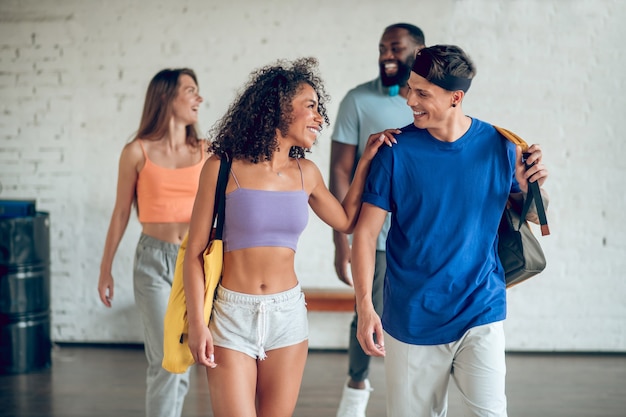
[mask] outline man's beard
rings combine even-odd
[[[410,76],[412,66],[412,62],[407,62],[397,61],[397,71],[395,75],[391,76],[387,76],[385,72],[385,67],[383,62],[379,63],[379,68],[381,80],[383,86],[387,87],[395,85],[404,86],[407,82]],[[409,59],[409,61],[414,61],[410,59]]]

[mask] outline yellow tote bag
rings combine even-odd
[[[194,362],[187,340],[188,328],[187,311],[183,280],[183,264],[189,235],[185,235],[178,252],[172,286],[164,321],[164,356],[162,362],[162,367],[172,373],[184,373]],[[217,217],[217,225],[215,229],[215,236],[210,242],[203,255],[205,287],[204,308],[204,323],[208,325],[211,313],[216,288],[220,280],[223,266],[223,247],[222,236],[224,216],[224,197],[230,164],[231,163],[222,158],[216,191],[213,220]]]

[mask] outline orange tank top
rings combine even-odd
[[[190,220],[194,202],[198,187],[200,173],[207,155],[203,150],[201,161],[191,166],[174,169],[166,168],[153,163],[149,158],[141,140],[139,140],[145,159],[145,163],[138,176],[136,189],[139,221],[143,223],[188,223]]]

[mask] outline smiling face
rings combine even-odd
[[[406,29],[394,28],[385,32],[382,37],[379,44],[379,62],[381,81],[384,86],[390,86],[395,85],[404,86],[410,74],[415,55],[419,48]]]
[[[198,87],[192,77],[186,74],[182,74],[179,78],[176,96],[172,102],[172,116],[177,120],[186,125],[191,125],[197,123],[198,117],[198,109],[203,100],[199,93]]]
[[[308,149],[312,147],[320,133],[324,122],[324,117],[318,112],[318,95],[310,84],[304,83],[300,87],[293,99],[291,104],[292,110],[289,118],[290,120],[288,130],[286,136],[294,141],[293,146],[299,146],[303,148]]]
[[[459,91],[452,92],[444,89],[430,82],[423,77],[412,71],[407,84],[409,88],[407,99],[407,103],[413,111],[414,121],[414,125],[419,128],[428,129],[436,129],[442,127],[449,119],[458,107],[452,107],[452,103],[459,103],[462,98]]]

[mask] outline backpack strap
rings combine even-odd
[[[493,125],[496,130],[503,136],[508,140],[516,145],[518,145],[522,148],[522,152],[526,152],[528,148],[528,144],[520,137],[514,133],[504,128],[502,128],[498,126]]]
[[[213,224],[215,224],[215,239],[222,240],[225,211],[225,193],[228,181],[229,173],[231,169],[232,161],[226,154],[221,159],[220,166],[216,188],[213,217]]]
[[[539,185],[536,181],[528,183],[529,191],[520,215],[520,227],[523,220],[524,222],[531,204],[534,199],[537,209],[537,213],[539,220],[542,235],[548,235],[550,234],[545,208],[541,194]],[[494,127],[503,137],[516,145],[521,147],[522,152],[526,152],[529,146],[523,139],[514,133],[506,129],[494,125]],[[527,170],[530,166],[526,166]]]

